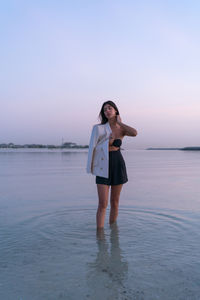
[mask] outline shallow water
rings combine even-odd
[[[199,197],[200,187],[199,183],[200,173],[200,152],[166,151],[122,151],[126,163],[129,181],[123,188],[121,195],[118,223],[110,227],[108,223],[109,207],[107,211],[104,230],[96,232],[95,218],[97,203],[95,177],[85,173],[87,153],[83,151],[72,152],[16,151],[7,152],[1,150],[0,155],[0,255],[0,299],[34,300],[77,299],[153,299],[181,299],[200,299],[200,201]]]

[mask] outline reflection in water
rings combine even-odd
[[[111,226],[110,241],[110,252],[109,249],[109,243],[107,242],[105,233],[104,229],[97,230],[97,236],[96,234],[98,248],[95,261],[91,263],[88,263],[89,269],[87,278],[89,290],[89,294],[88,297],[92,299],[122,299],[122,295],[126,296],[126,290],[124,284],[123,284],[126,278],[128,270],[128,264],[123,258],[119,243],[119,231],[116,223]]]

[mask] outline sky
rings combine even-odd
[[[35,143],[60,145],[62,141],[88,145],[92,126],[99,123],[98,115],[104,101],[111,100],[115,102],[119,110],[123,123],[137,129],[138,133],[137,137],[124,137],[123,146],[132,149],[143,149],[147,147],[171,147],[200,146],[200,1],[170,0],[161,1],[107,0],[39,1],[7,0],[0,3],[0,143],[30,144]]]

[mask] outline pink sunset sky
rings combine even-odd
[[[117,104],[123,122],[138,129],[137,138],[126,138],[123,143],[128,149],[142,149],[148,147],[169,147],[200,146],[200,17],[200,1],[64,1],[7,1],[1,4],[0,17],[0,55],[1,59],[0,78],[1,82],[0,95],[0,143],[9,143],[24,144],[28,143],[61,144],[62,139],[80,144],[88,144],[92,125],[98,122],[98,116],[102,103],[107,100],[112,100]]]

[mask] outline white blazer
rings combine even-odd
[[[88,154],[87,165],[87,173],[91,173],[94,175],[103,177],[108,178],[109,176],[109,155],[108,150],[109,152],[109,139],[112,132],[112,131],[108,122],[104,124],[98,124],[94,125],[92,131],[90,139]]]

